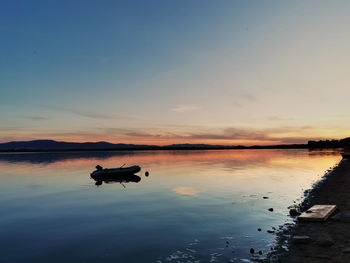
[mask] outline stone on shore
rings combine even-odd
[[[295,209],[290,209],[289,212],[290,216],[297,216],[301,215],[301,213]]]
[[[296,235],[292,237],[292,242],[296,244],[303,244],[311,242],[311,240],[310,236],[304,235]]]
[[[349,189],[350,181],[350,160],[343,160],[332,170],[331,177],[328,171],[323,180],[314,187],[313,195],[308,195],[304,201],[300,205],[301,209],[321,204],[336,204],[339,210],[335,214],[330,216],[329,221],[323,222],[310,222],[306,223],[298,221],[295,226],[291,228],[292,234],[288,248],[289,252],[282,252],[276,256],[277,260],[272,262],[295,263],[307,263],[350,262],[350,193]],[[279,244],[278,248],[282,247],[285,241],[282,239]],[[288,208],[299,210],[296,206]],[[331,238],[323,236],[323,234],[328,234]],[[296,237],[303,235],[307,237]]]

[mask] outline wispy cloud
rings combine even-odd
[[[200,110],[200,109],[201,108],[196,105],[177,105],[174,109],[173,107],[173,111],[180,113],[185,113],[192,112]]]
[[[42,128],[13,126],[14,127],[0,127],[0,141],[36,139],[50,139],[72,141],[108,141],[116,143],[155,144],[192,143],[225,144],[223,145],[268,145],[290,143],[305,143],[309,140],[330,139],[328,130],[321,127],[302,126],[296,127],[290,127],[266,128],[256,129],[244,127],[228,127],[214,128],[202,126],[200,127],[188,127],[186,126],[173,128],[172,126],[166,127],[146,127],[142,128],[138,127],[129,128],[101,127],[97,127],[86,130],[60,130],[47,128],[43,129]]]
[[[113,113],[107,113],[92,111],[87,110],[83,109],[75,109],[63,107],[61,107],[53,105],[41,105],[41,106],[51,110],[59,111],[63,112],[67,112],[84,117],[96,119],[125,119],[130,120],[135,119],[138,117],[128,115]]]
[[[210,132],[195,132],[188,136],[191,139],[224,140],[261,141],[274,142],[297,143],[305,142],[306,136],[304,132],[312,132],[313,128],[308,126],[302,126],[300,127],[283,127],[279,128],[259,129],[241,128],[237,128],[231,127],[216,131]],[[305,136],[297,136],[300,134],[304,134]]]
[[[228,127],[214,130],[207,127],[198,128],[191,130],[186,129],[186,127],[183,127],[182,131],[171,131],[171,129],[161,128],[163,129],[145,129],[141,131],[133,129],[129,129],[111,128],[103,129],[105,133],[109,134],[113,133],[121,136],[133,138],[139,138],[157,140],[179,141],[191,143],[207,142],[216,143],[233,144],[241,142],[239,141],[245,142],[269,144],[286,143],[304,143],[309,139],[322,139],[318,137],[310,136],[313,134],[315,127],[305,126],[301,126],[299,127],[286,127],[262,129]]]

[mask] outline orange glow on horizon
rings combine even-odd
[[[106,132],[102,133],[90,131],[82,132],[76,131],[72,132],[62,131],[58,130],[54,132],[44,131],[36,132],[28,130],[22,130],[14,131],[9,137],[7,133],[0,131],[1,142],[18,141],[43,140],[52,140],[70,142],[99,142],[103,141],[113,143],[134,144],[153,145],[157,145],[161,146],[175,144],[198,144],[221,145],[241,145],[245,146],[260,145],[301,144],[305,144],[310,140],[342,139],[349,136],[348,130],[325,130],[313,128],[304,132],[302,128],[287,128],[269,131],[257,130],[257,136],[252,128],[252,136],[249,135],[250,130],[246,128],[242,136],[240,133],[235,139],[235,134],[225,134],[225,130],[212,130],[208,129],[208,131],[204,129],[199,132],[198,130],[181,130],[168,132],[164,129],[142,134],[121,134],[110,132]]]

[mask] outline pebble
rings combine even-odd
[[[290,216],[299,216],[301,213],[295,209],[290,209],[289,212]]]
[[[253,254],[254,254],[255,250],[252,248],[250,248],[250,253]]]
[[[149,177],[149,172],[147,170],[145,173],[146,178],[148,175]]]
[[[312,240],[311,239],[310,236],[304,235],[296,235],[292,237],[292,242],[297,244],[308,243]]]
[[[268,211],[273,212],[275,210],[273,208],[269,208]]]
[[[263,229],[259,228],[256,230],[260,231]]]
[[[261,255],[263,254],[261,250],[258,252],[260,256]]]
[[[266,232],[271,234],[275,232],[276,231],[270,230],[266,230],[268,231]]]
[[[269,197],[265,196],[263,196],[263,199],[269,199]]]

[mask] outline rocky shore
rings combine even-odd
[[[350,262],[350,159],[343,159],[332,171],[326,174],[324,179],[319,183],[308,193],[306,199],[295,210],[301,212],[305,211],[312,206],[316,204],[335,204],[338,208],[336,212],[325,222],[299,222],[293,227],[286,231],[279,233],[279,245],[274,252],[272,252],[267,260],[269,262],[295,263],[338,262]],[[288,250],[286,251],[283,247],[286,242],[288,242]]]

